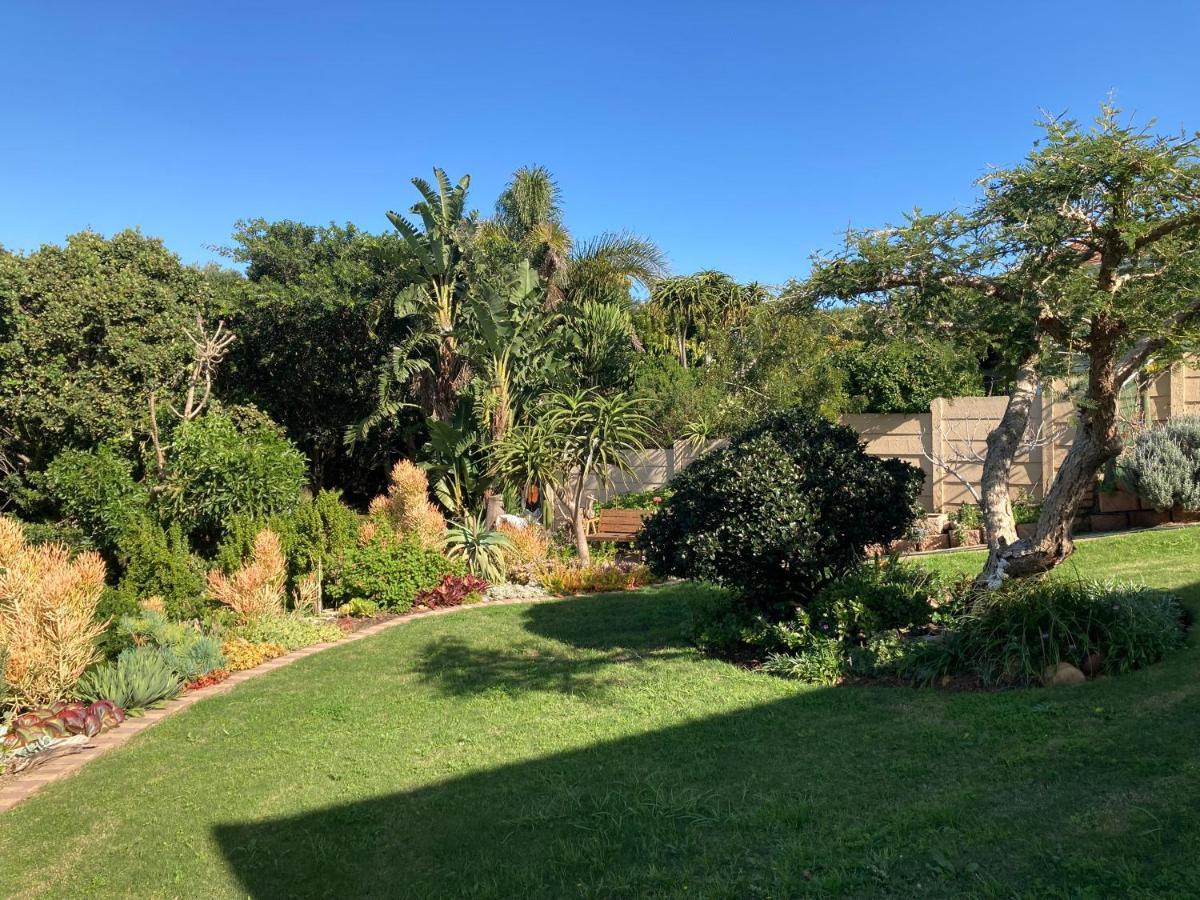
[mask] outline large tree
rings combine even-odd
[[[933,215],[914,213],[901,226],[850,234],[841,254],[815,259],[807,298],[874,299],[927,328],[961,336],[987,335],[1006,346],[1013,386],[1003,418],[988,438],[982,494],[990,554],[976,584],[982,587],[1052,568],[1072,552],[1071,526],[1081,501],[1102,467],[1122,450],[1118,412],[1120,389],[1153,358],[1176,355],[1200,322],[1200,163],[1194,135],[1160,135],[1122,120],[1117,109],[1105,105],[1090,129],[1064,118],[1043,122],[1044,137],[1020,165],[993,171],[981,180],[982,195],[970,210]],[[1079,379],[1075,439],[1047,493],[1033,535],[1017,540],[1007,483],[1017,449],[1027,429],[1042,379],[1061,372]]]
[[[207,286],[199,271],[184,266],[160,241],[128,229],[106,238],[89,230],[69,236],[65,246],[47,245],[24,257],[0,251],[0,475],[8,475],[0,491],[0,509],[23,491],[25,471],[38,470],[65,448],[90,448],[112,438],[132,449],[145,432],[148,393],[174,383],[191,358],[194,346],[185,333],[209,304]]]
[[[401,241],[396,235],[371,235],[351,225],[314,226],[288,220],[274,222],[257,219],[238,223],[228,255],[246,266],[245,278],[228,270],[209,274],[236,339],[220,372],[220,392],[226,399],[252,402],[283,426],[308,458],[313,486],[338,485],[357,498],[375,495],[402,446],[401,422],[388,421],[348,452],[343,441],[345,430],[371,413],[379,367],[399,334],[392,307],[403,284],[382,258]]]

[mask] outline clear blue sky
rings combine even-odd
[[[777,283],[804,272],[810,251],[835,245],[843,227],[881,224],[915,205],[931,210],[965,202],[986,165],[1012,163],[1029,148],[1039,107],[1089,117],[1111,89],[1122,106],[1158,119],[1163,129],[1200,128],[1200,7],[1193,3],[739,2],[539,3],[157,2],[6,4],[0,58],[0,245],[27,250],[89,226],[106,234],[132,224],[161,237],[189,263],[213,258],[208,245],[226,243],[235,219],[249,217],[347,221],[382,232],[385,210],[412,204],[410,177],[440,165],[453,176],[471,173],[473,205],[487,213],[509,173],[521,164],[540,162],[554,171],[565,194],[568,224],[579,238],[607,229],[633,229],[660,242],[677,272],[719,267],[741,279]]]

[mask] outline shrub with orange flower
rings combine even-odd
[[[250,622],[269,615],[283,615],[285,602],[286,562],[278,536],[272,530],[264,528],[256,536],[250,559],[229,576],[218,569],[209,572],[207,579],[209,591],[213,598],[231,608],[241,622]]]
[[[85,670],[100,658],[97,642],[109,623],[95,620],[96,607],[104,587],[106,568],[101,556],[92,551],[73,556],[63,543],[27,544],[21,524],[14,519],[0,516],[0,645],[6,649],[7,660],[4,673],[10,700],[20,707],[42,706],[68,697]]]

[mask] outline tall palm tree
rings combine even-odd
[[[547,293],[547,305],[552,309],[565,299],[580,303],[587,301],[612,301],[615,296],[627,297],[630,288],[636,285],[646,289],[667,273],[666,255],[653,242],[630,233],[604,233],[582,244],[576,243],[562,221],[561,192],[551,173],[542,165],[519,168],[497,201],[495,219],[536,268]]]

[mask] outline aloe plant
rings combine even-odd
[[[512,547],[510,539],[500,531],[489,528],[482,516],[474,515],[452,524],[448,529],[447,540],[448,553],[463,560],[471,574],[492,582],[503,581],[505,569],[504,552]]]

